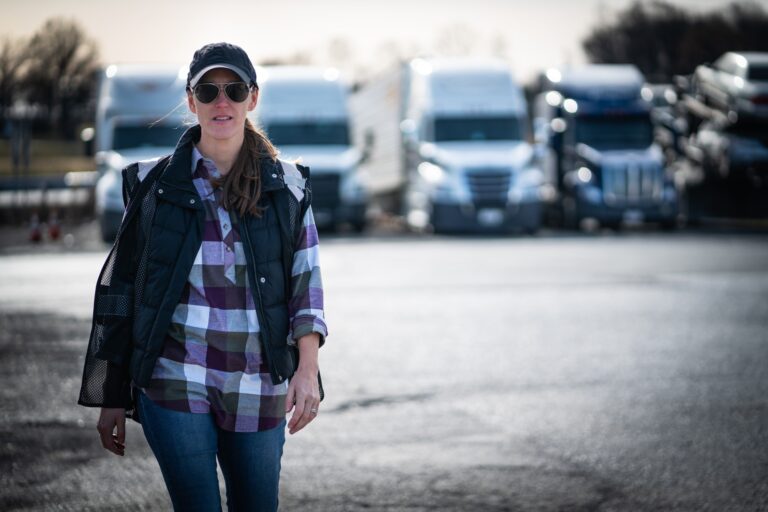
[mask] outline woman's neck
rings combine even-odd
[[[204,157],[213,161],[217,169],[222,176],[227,174],[234,164],[241,149],[244,139],[244,135],[238,138],[222,139],[216,139],[208,138],[203,134],[200,140],[197,144],[197,148]]]

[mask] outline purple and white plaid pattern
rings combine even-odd
[[[196,257],[182,296],[174,312],[162,353],[158,358],[150,383],[143,391],[157,404],[175,410],[197,413],[212,413],[218,426],[225,430],[240,432],[253,432],[274,428],[283,420],[287,383],[273,385],[261,349],[258,320],[247,277],[246,261],[239,232],[231,226],[229,213],[221,206],[221,190],[212,188],[208,177],[220,176],[213,163],[205,158],[194,147],[192,179],[205,207],[206,215],[202,245]],[[312,213],[310,208],[303,220],[303,227],[294,257],[292,275],[292,295],[289,302],[291,325],[290,343],[311,331],[327,336],[323,310],[323,296],[318,259],[318,241]]]

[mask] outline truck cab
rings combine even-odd
[[[418,59],[410,62],[403,99],[404,118],[401,125],[405,173],[404,216],[409,226],[418,230],[430,227],[436,232],[497,231],[521,230],[532,234],[540,228],[542,200],[546,197],[545,184],[530,140],[526,101],[507,64],[495,59]]]
[[[356,231],[363,231],[366,221],[367,195],[358,175],[360,152],[351,142],[350,118],[347,106],[348,86],[336,69],[296,66],[269,66],[258,69],[260,93],[256,110],[248,116],[263,129],[285,159],[298,159],[311,168],[312,207],[316,223],[320,228],[333,229],[342,224],[346,224]]]
[[[534,103],[534,122],[535,138],[545,149],[545,171],[557,188],[559,200],[555,204],[553,217],[570,227],[579,227],[586,218],[611,227],[619,227],[622,223],[657,222],[668,228],[675,226],[678,210],[677,194],[671,173],[665,168],[662,151],[655,142],[651,119],[652,95],[642,85],[646,82],[638,69],[630,65],[591,65],[578,68],[550,69],[540,78],[541,90]]]
[[[122,169],[133,162],[158,157],[172,152],[183,132],[184,117],[187,112],[185,93],[187,67],[179,65],[122,64],[107,66],[100,82],[95,128],[96,146],[95,158],[99,175],[95,191],[95,209],[102,239],[107,242],[113,240],[121,223],[124,208],[122,194]]]

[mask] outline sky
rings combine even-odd
[[[137,62],[176,62],[187,65],[195,49],[209,42],[225,40],[243,46],[255,64],[274,59],[289,59],[298,54],[307,56],[316,64],[337,66],[353,78],[386,69],[396,52],[407,55],[468,52],[472,54],[500,56],[508,60],[520,81],[530,81],[546,67],[585,62],[580,42],[598,22],[609,20],[632,0],[389,0],[385,1],[353,0],[206,1],[130,0],[0,0],[3,10],[0,20],[0,35],[13,38],[31,36],[48,18],[59,16],[75,19],[98,45],[102,63]],[[725,0],[670,0],[675,4],[694,10],[710,10],[728,5]],[[760,4],[768,6],[768,0],[760,0]]]

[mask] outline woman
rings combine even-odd
[[[194,53],[187,80],[187,103],[200,122],[185,132],[172,156],[131,165],[123,171],[126,211],[116,242],[98,279],[94,309],[94,320],[79,401],[80,405],[101,407],[98,429],[103,447],[119,456],[125,453],[125,415],[141,423],[146,439],[157,459],[175,510],[221,510],[216,465],[217,457],[226,481],[228,510],[277,510],[280,463],[287,415],[293,409],[287,428],[292,435],[316,418],[322,394],[318,368],[318,349],[326,338],[316,230],[305,186],[308,168],[277,159],[275,147],[245,117],[257,104],[259,91],[253,66],[243,49],[225,42],[206,45]]]

